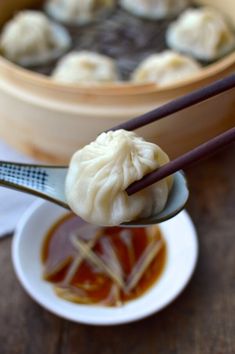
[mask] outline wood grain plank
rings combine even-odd
[[[61,326],[63,321],[50,314],[46,311],[42,309],[29,298],[21,287],[15,276],[11,262],[11,237],[0,241],[0,277],[1,281],[0,300],[0,354],[18,354],[22,353],[29,354],[45,353],[50,354],[58,354],[57,345],[60,339]]]

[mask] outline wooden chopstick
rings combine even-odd
[[[127,188],[128,195],[131,195],[149,186],[170,175],[180,170],[185,168],[194,163],[206,157],[211,154],[216,152],[223,147],[235,141],[235,126],[224,133],[221,134],[205,143],[201,145],[173,160],[158,169],[147,175],[142,179],[134,183]]]
[[[112,128],[107,131],[113,130],[123,129],[131,131],[149,124],[180,111],[218,95],[231,89],[235,87],[235,74],[231,74],[223,79],[217,81],[203,88],[196,90],[191,93],[172,101],[160,107],[142,115]]]

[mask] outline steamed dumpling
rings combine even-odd
[[[164,209],[172,183],[172,177],[169,177],[129,197],[125,190],[131,184],[169,161],[168,156],[162,151],[160,147],[152,143],[146,142],[143,138],[139,137],[134,133],[123,130],[105,133],[101,133],[96,140],[75,153],[71,160],[68,173],[66,180],[66,196],[68,204],[74,212],[88,222],[94,224],[104,226],[116,225],[133,220],[140,217],[147,217],[155,213],[159,213]]]
[[[70,46],[70,38],[66,30],[62,28],[62,27],[50,22],[45,15],[37,11],[22,11],[15,16],[12,20],[7,23],[3,29],[0,39],[0,50],[3,55],[10,60],[19,64],[27,66],[42,64],[56,58],[67,50]]]
[[[101,15],[110,10],[114,8],[115,0],[48,0],[46,5],[46,9],[49,14],[56,19],[60,21],[73,24],[77,23],[78,24],[85,24],[90,22],[94,20]]]
[[[80,83],[84,84],[94,82],[98,82],[102,83],[109,82],[113,82],[118,80],[118,73],[116,65],[114,60],[106,56],[91,52],[83,51],[81,52],[72,52],[70,53],[60,60],[52,75],[53,80],[63,83],[72,84]]]
[[[123,8],[137,16],[152,19],[160,19],[175,15],[181,12],[192,0],[121,0],[120,3]]]
[[[167,33],[167,42],[170,47],[185,53],[190,54],[199,59],[210,61],[220,57],[230,51],[235,47],[235,35],[229,27],[221,13],[212,8],[206,7],[198,9],[190,9],[186,11],[180,16],[178,20],[171,25]]]
[[[173,83],[186,79],[194,75],[199,72],[201,68],[199,64],[194,60],[186,56],[178,54],[177,52],[166,51],[159,54],[154,54],[150,56],[141,63],[137,68],[133,74],[132,80],[137,83],[148,82],[153,82],[161,86],[167,85]]]

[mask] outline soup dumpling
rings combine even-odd
[[[153,82],[161,86],[167,85],[173,83],[186,79],[194,75],[199,72],[201,68],[200,64],[191,58],[177,53],[172,51],[167,51],[160,53],[151,55],[140,64],[134,72],[132,77],[132,81],[139,83],[146,82]]]
[[[68,54],[63,58],[59,62],[52,75],[52,79],[58,82],[69,84],[76,84],[80,83],[84,84],[94,82],[98,82],[102,83],[109,82],[113,82],[118,80],[118,71],[114,60],[106,56],[97,53],[85,51],[79,52],[72,52]]]
[[[48,0],[46,4],[46,10],[51,16],[60,21],[70,24],[85,24],[94,21],[98,17],[113,9],[115,5],[115,0]]]
[[[160,19],[172,16],[178,14],[192,1],[188,0],[121,0],[120,3],[123,8],[135,15],[141,17],[152,19]]]
[[[134,133],[123,130],[118,130],[100,134],[96,140],[75,153],[71,160],[65,184],[65,192],[67,201],[72,210],[78,215],[88,222],[94,224],[104,226],[111,226],[134,220],[140,217],[146,217],[161,212],[165,207],[172,184],[172,177],[168,177],[141,191],[129,197],[125,190],[131,184],[169,161],[168,157],[159,146],[146,141]]]
[[[224,55],[235,47],[235,35],[229,27],[221,13],[212,8],[204,7],[205,8],[193,9],[189,9],[182,14],[169,28],[167,34],[167,42],[170,47],[179,51],[190,54],[196,58],[207,61],[214,60]]]
[[[70,36],[64,28],[51,22],[45,15],[37,11],[30,11],[26,10],[19,13],[11,20],[4,27],[0,37],[0,51],[5,57],[14,62],[23,66],[28,66],[44,64],[45,63],[56,58],[64,53],[70,47],[71,43]]]

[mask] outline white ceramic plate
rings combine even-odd
[[[198,248],[197,237],[195,229],[188,214],[184,211],[179,214],[174,218],[161,224],[160,226],[167,244],[167,263],[160,279],[147,293],[140,298],[130,302],[119,308],[109,308],[74,304],[59,298],[54,294],[53,287],[42,279],[42,265],[40,259],[40,253],[42,242],[48,230],[56,220],[67,213],[63,208],[40,200],[33,204],[26,212],[23,216],[18,226],[14,236],[12,252],[14,267],[19,280],[29,295],[42,306],[53,313],[66,319],[81,323],[97,325],[111,325],[125,323],[137,320],[145,317],[161,310],[176,298],[184,288],[191,277],[195,267],[198,255]]]

